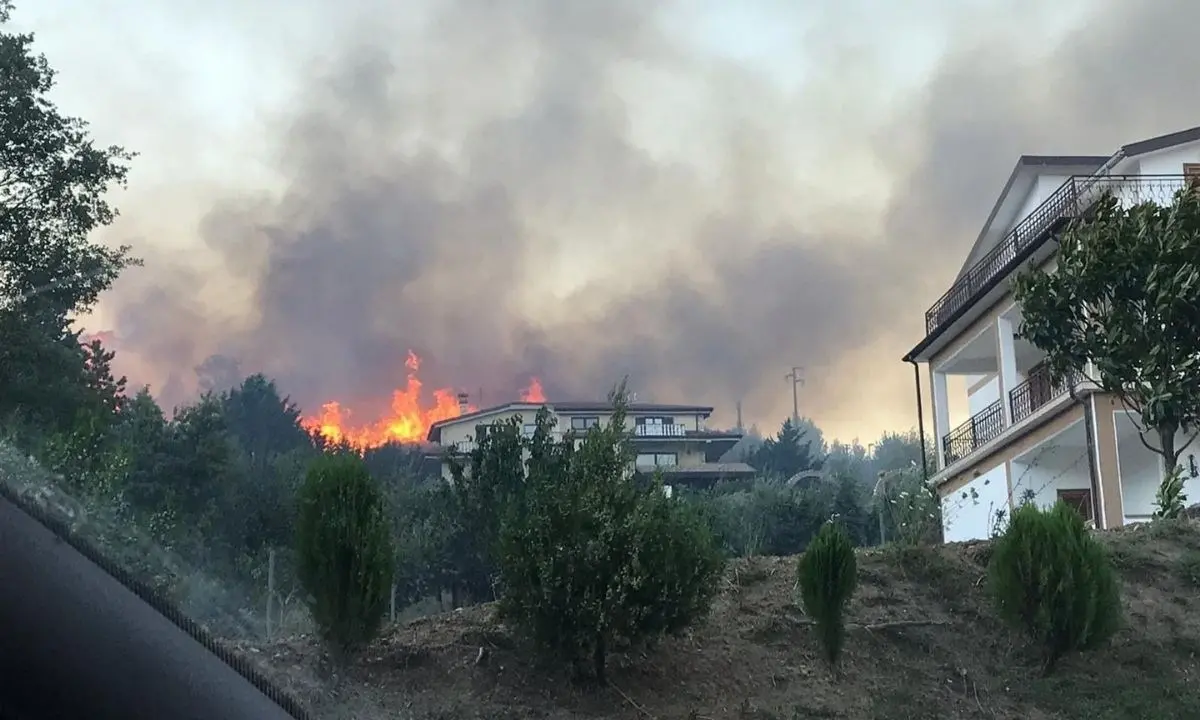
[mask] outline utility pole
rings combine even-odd
[[[799,366],[793,366],[788,374],[785,375],[785,380],[790,381],[792,385],[793,403],[793,424],[798,425],[799,421],[798,406],[798,387],[804,385],[804,368]]]

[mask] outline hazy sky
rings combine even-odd
[[[585,0],[432,0],[421,2],[282,0],[22,0],[14,16],[60,73],[56,99],[66,111],[91,120],[97,140],[138,150],[129,190],[116,198],[124,214],[105,239],[131,243],[147,263],[122,280],[89,324],[119,332],[121,369],[176,402],[195,388],[195,367],[214,353],[239,359],[243,371],[266,370],[305,406],[340,398],[371,411],[403,377],[404,350],[421,353],[429,384],[485,389],[486,397],[513,395],[531,373],[543,377],[550,397],[595,397],[626,372],[642,398],[714,404],[727,422],[739,397],[749,420],[772,426],[790,412],[791,394],[783,376],[793,363],[808,368],[801,408],[832,436],[864,438],[915,424],[911,369],[898,358],[920,338],[924,311],[949,284],[1019,153],[1106,154],[1125,142],[1200,124],[1200,98],[1193,91],[1200,47],[1191,37],[1200,5],[1186,0],[1000,1]]]

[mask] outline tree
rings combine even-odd
[[[1105,549],[1088,531],[1081,514],[1060,500],[1053,509],[1043,511],[1031,502],[1016,509],[1007,528],[995,543],[988,570],[989,588],[1002,618],[1025,633],[1040,646],[1043,654],[1043,674],[1050,674],[1061,657],[1068,652],[1092,649],[1107,641],[1116,630],[1120,622],[1121,602],[1115,573]]]
[[[1116,397],[1140,418],[1139,435],[1146,446],[1163,457],[1168,472],[1177,467],[1180,454],[1194,439],[1200,420],[1200,195],[1189,188],[1178,192],[1168,206],[1147,202],[1124,208],[1114,195],[1106,194],[1087,217],[1072,224],[1060,238],[1055,272],[1031,270],[1018,277],[1015,293],[1024,313],[1020,333],[1047,354],[1046,362],[1055,381],[1091,372],[1088,378]],[[1191,435],[1182,445],[1175,438],[1181,429]],[[1147,435],[1157,435],[1157,445],[1151,444]]]
[[[845,639],[845,611],[857,584],[857,565],[852,540],[838,521],[829,521],[823,525],[815,538],[800,558],[797,565],[797,579],[804,610],[813,620],[827,661],[831,667],[836,667]]]
[[[90,241],[91,231],[111,223],[117,213],[104,197],[112,186],[123,186],[131,154],[118,147],[97,148],[83,120],[61,115],[47,96],[54,85],[54,74],[45,57],[32,52],[33,35],[0,32],[0,309],[0,403],[0,413],[23,422],[50,424],[60,430],[72,426],[88,361],[75,332],[70,331],[70,316],[89,310],[125,267],[137,263],[126,246],[112,248]],[[9,0],[0,0],[0,22],[7,22],[13,5]]]
[[[300,493],[297,528],[298,577],[308,596],[309,609],[335,662],[342,662],[376,635],[389,601],[395,564],[392,531],[385,498],[357,455],[350,453],[320,456],[310,466]]]
[[[589,663],[596,679],[603,683],[609,650],[682,630],[708,611],[724,562],[711,532],[692,504],[667,497],[660,482],[640,482],[631,473],[634,454],[625,425],[625,397],[621,386],[613,395],[614,412],[607,426],[591,428],[577,445],[572,433],[559,442],[551,441],[552,426],[548,414],[539,414],[538,426],[530,443],[527,486],[520,504],[510,505],[501,533],[499,564],[502,592],[499,612],[554,656],[581,665]]]
[[[773,438],[767,438],[749,460],[750,464],[763,473],[785,478],[807,470],[821,469],[824,450],[824,444],[819,432],[809,420],[799,424],[789,418],[783,424],[777,436]]]

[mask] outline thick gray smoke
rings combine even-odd
[[[196,190],[190,201],[208,203],[194,252],[140,243],[147,267],[123,281],[105,306],[137,371],[168,394],[194,391],[197,367],[214,353],[238,361],[208,360],[204,382],[220,384],[222,375],[265,369],[307,408],[335,397],[370,413],[403,378],[406,350],[423,356],[422,380],[509,400],[531,375],[541,376],[551,397],[594,398],[625,373],[641,398],[713,403],[731,420],[734,401],[743,399],[748,419],[773,423],[790,412],[791,391],[783,376],[794,363],[808,368],[802,411],[837,436],[913,425],[912,372],[898,358],[920,338],[923,311],[949,283],[1019,153],[1106,154],[1125,142],[1200,124],[1200,100],[1190,80],[1200,66],[1200,5],[1186,0],[1092,1],[1065,36],[1037,29],[1057,19],[1042,5],[975,9],[955,2],[914,4],[913,14],[955,40],[927,80],[899,92],[889,68],[908,59],[905,43],[871,44],[906,27],[882,4],[854,3],[812,18],[790,45],[807,69],[800,89],[789,89],[758,67],[703,51],[677,31],[681,20],[702,11],[699,3],[648,3],[631,0],[448,0],[404,24],[365,2],[348,6],[355,22],[331,27],[328,48],[313,48],[295,101],[259,133],[276,188],[249,198],[240,187]],[[126,233],[155,209],[126,202]],[[218,313],[211,304],[214,293],[227,301]]]

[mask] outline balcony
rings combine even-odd
[[[687,431],[686,426],[679,424],[640,424],[635,426],[634,431],[634,437],[645,438],[678,437],[686,437]]]
[[[1071,220],[1084,217],[1106,193],[1113,193],[1126,206],[1149,201],[1168,205],[1189,178],[1182,175],[1110,175],[1106,176],[1079,176],[1070,178],[1048,198],[1020,222],[994,247],[961,277],[952,286],[925,314],[927,337],[939,333],[960,317],[976,301],[995,287],[1031,257],[1048,240],[1057,235]]]
[[[1054,399],[1064,394],[1079,381],[1079,375],[1073,374],[1055,384],[1047,366],[1040,364],[1029,372],[1027,379],[1009,392],[1009,399],[1012,422],[1015,424],[1025,419]]]
[[[943,437],[944,466],[948,466],[974,452],[987,443],[999,436],[1004,429],[1002,401],[997,400]]]

